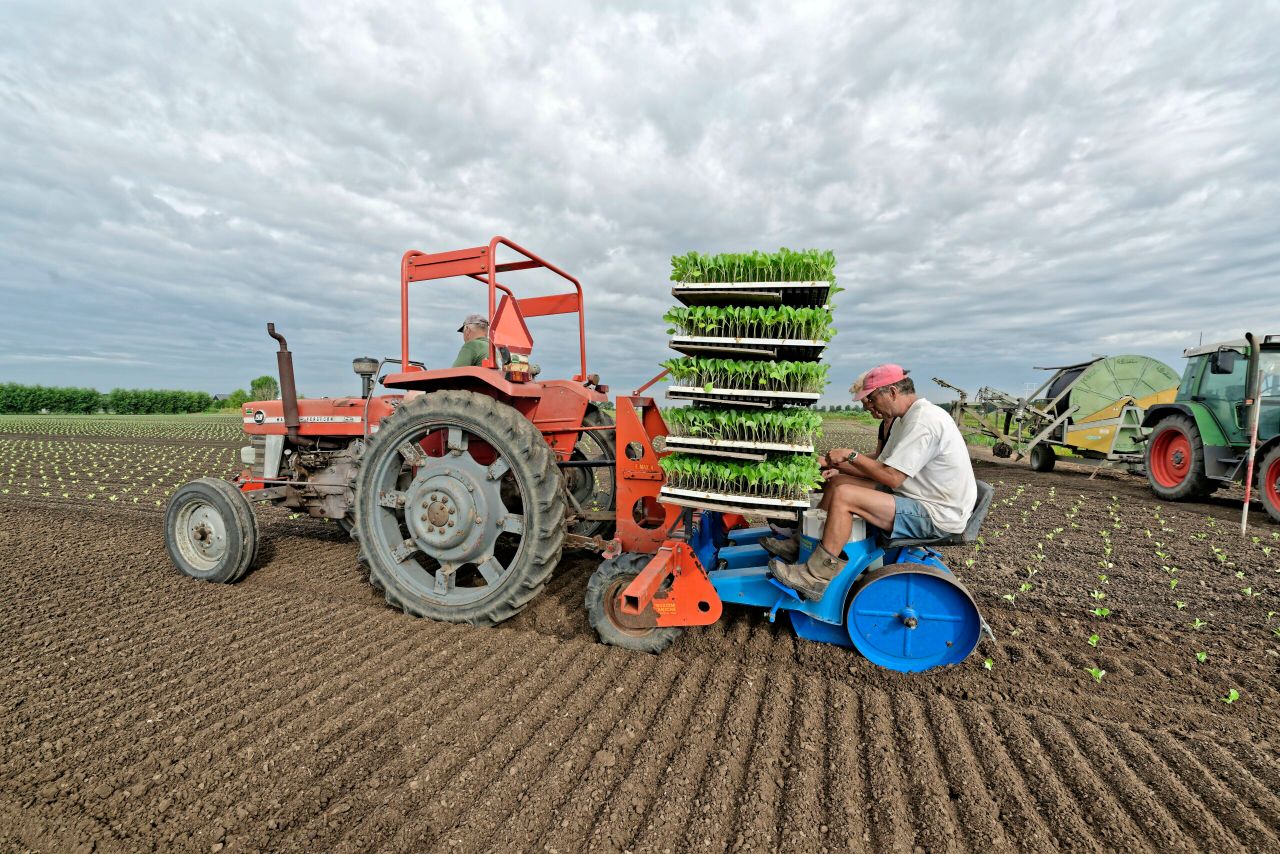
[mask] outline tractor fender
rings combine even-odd
[[[1191,418],[1200,432],[1201,439],[1206,447],[1229,447],[1230,443],[1227,439],[1217,421],[1208,408],[1200,402],[1161,404],[1147,410],[1142,423],[1142,428],[1151,428],[1168,415],[1181,414]]]
[[[1171,403],[1169,404],[1159,404],[1146,409],[1141,425],[1144,428],[1150,428],[1169,414],[1181,414],[1196,418],[1190,406],[1185,404]]]

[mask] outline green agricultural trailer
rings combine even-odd
[[[1151,429],[1145,452],[1145,467],[1151,488],[1159,498],[1172,501],[1198,500],[1234,482],[1256,482],[1262,503],[1273,520],[1280,521],[1280,333],[1189,348],[1184,353],[1188,361],[1174,401],[1153,406],[1146,411],[1142,427]]]

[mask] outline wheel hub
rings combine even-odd
[[[174,538],[180,551],[189,563],[203,571],[212,570],[227,551],[228,545],[227,527],[220,513],[211,505],[202,501],[192,501],[179,512],[175,525]]]
[[[489,555],[500,527],[497,519],[507,514],[501,502],[498,482],[487,477],[485,468],[467,457],[457,458],[433,458],[428,464],[421,466],[406,492],[405,517],[411,535],[420,549],[438,560],[447,572],[460,564],[477,561]]]

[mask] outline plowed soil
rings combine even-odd
[[[0,850],[625,850],[1124,851],[1280,850],[1280,688],[1280,528],[1254,512],[1254,542],[1232,533],[1238,504],[1168,505],[1153,501],[1140,478],[1063,467],[1049,476],[980,458],[975,468],[999,489],[981,547],[948,550],[947,560],[971,591],[995,633],[963,666],[912,676],[882,671],[848,650],[801,641],[759,613],[731,608],[715,627],[690,631],[659,657],[597,645],[583,615],[582,596],[594,559],[568,556],[547,591],[520,616],[493,630],[415,620],[385,606],[356,568],[356,549],[335,526],[262,510],[263,552],[259,568],[234,587],[205,584],[179,576],[164,555],[160,509],[0,496]]]

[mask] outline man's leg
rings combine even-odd
[[[847,559],[840,557],[851,533],[853,513],[857,514],[872,525],[883,525],[891,531],[895,513],[894,495],[861,485],[846,482],[835,486],[829,493],[831,497],[823,540],[805,563],[794,563],[776,559],[770,562],[770,570],[775,578],[798,592],[804,600],[815,601],[823,596],[830,582],[845,566]]]
[[[869,479],[843,474],[838,474],[826,481],[822,486],[823,497],[819,505],[820,509],[829,511],[835,493],[842,485],[854,485],[872,489],[876,488],[877,484]]]
[[[887,531],[892,531],[896,508],[893,494],[853,483],[843,483],[830,491],[831,502],[828,511],[822,544],[829,554],[838,556],[848,541],[853,525],[852,514],[856,514],[870,524]]]

